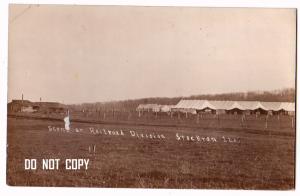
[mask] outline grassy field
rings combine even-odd
[[[295,129],[289,128],[264,130],[244,128],[208,128],[181,126],[155,126],[132,124],[108,124],[71,122],[72,129],[77,128],[83,130],[79,132],[49,131],[48,126],[57,127],[64,127],[63,121],[8,117],[7,180],[8,185],[29,186],[76,186],[99,187],[124,187],[147,188],[180,188],[239,189],[294,189],[294,183]],[[60,170],[48,171],[40,169],[34,170],[24,170],[24,162],[25,158],[34,158],[39,160],[47,158],[58,158],[62,160],[69,158],[89,158],[90,162],[88,170],[66,171],[63,167],[64,162],[60,162]],[[89,131],[91,127],[95,129],[118,132],[123,131],[124,135],[94,134]],[[216,138],[216,141],[205,141],[200,138]],[[201,141],[191,141],[191,136],[198,137]],[[89,146],[95,146],[95,153],[89,151]],[[164,138],[152,138],[162,134]],[[135,136],[130,135],[130,131],[134,132]],[[179,140],[176,135],[181,136]]]

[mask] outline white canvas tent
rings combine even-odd
[[[161,105],[161,109],[160,107],[161,111],[162,112],[171,112],[171,109],[176,105]]]
[[[273,111],[278,111],[282,110],[288,112],[291,114],[295,112],[295,103],[289,102],[270,102],[248,101],[221,101],[199,100],[180,100],[178,104],[173,107],[172,106],[172,111],[186,112],[193,113],[201,111],[205,111],[207,109],[213,110],[217,113],[222,113],[226,111],[234,110],[247,111],[262,111],[266,112]]]

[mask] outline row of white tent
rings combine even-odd
[[[281,110],[289,112],[295,112],[295,103],[291,102],[271,102],[249,101],[220,101],[200,100],[181,100],[178,104],[171,108],[174,110],[179,110],[183,109],[192,110],[203,110],[207,109],[218,110],[231,110],[236,109],[244,111],[245,110],[249,110],[251,111],[261,109],[261,110],[270,111],[281,111]]]
[[[137,108],[136,110],[139,111],[145,111],[160,112],[170,112],[173,107],[174,109],[175,105],[167,105],[151,104],[140,104]]]
[[[253,111],[261,109],[261,110],[274,112],[279,111],[284,111],[292,113],[296,112],[295,111],[295,102],[271,102],[249,101],[222,101],[200,100],[181,100],[175,105],[169,105],[147,104],[141,104],[137,107],[137,111],[142,111],[165,112],[176,111],[194,113],[198,111],[206,110],[225,111],[235,110],[235,109],[243,111]]]

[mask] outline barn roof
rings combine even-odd
[[[13,104],[17,104],[30,105],[31,103],[33,103],[28,100],[17,100],[13,99],[11,103]]]

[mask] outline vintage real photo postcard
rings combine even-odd
[[[9,9],[7,135],[7,184],[13,186],[41,186],[147,188],[293,190],[295,186],[295,155],[296,109],[295,105],[296,59],[296,9],[172,7],[55,5],[26,5],[10,4]]]

